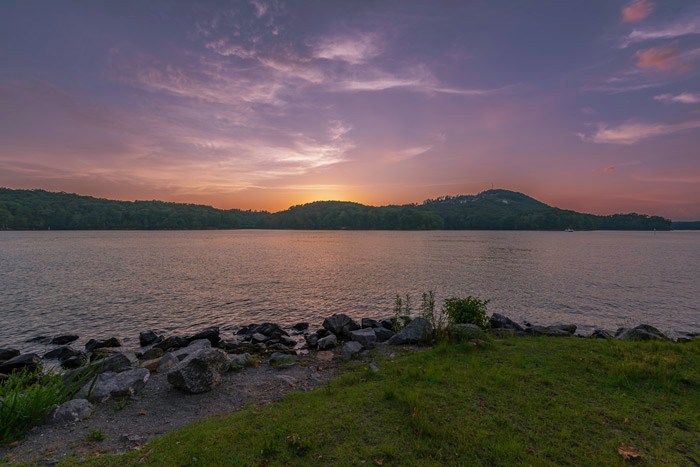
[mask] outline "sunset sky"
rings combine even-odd
[[[694,0],[438,1],[302,1],[260,0],[225,2],[98,1],[0,1],[0,186],[57,190],[118,199],[158,199],[209,204],[216,206],[274,210],[313,200],[338,199],[374,204],[408,203],[448,194],[472,194],[494,186],[520,191],[559,207],[601,214],[636,211],[683,220],[700,220],[700,2]]]

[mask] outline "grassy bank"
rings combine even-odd
[[[280,402],[228,416],[206,420],[160,438],[123,456],[91,458],[95,465],[325,465],[329,464],[408,465],[480,465],[545,464],[607,465],[624,463],[617,449],[627,445],[639,451],[641,463],[683,465],[700,464],[700,341],[684,344],[651,342],[643,343],[544,337],[507,339],[479,349],[468,345],[444,346],[379,362],[381,370],[376,374],[364,366],[351,371],[316,392],[293,395]]]

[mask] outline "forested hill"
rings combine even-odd
[[[321,201],[292,207],[284,211],[273,213],[263,211],[223,210],[207,206],[156,201],[115,201],[73,194],[48,192],[43,190],[16,190],[0,188],[0,229],[25,230],[71,230],[136,229],[226,229],[249,228],[294,229],[435,230],[439,229],[456,230],[476,229],[485,230],[562,230],[569,228],[580,230],[671,230],[671,221],[660,217],[635,214],[599,216],[558,209],[547,205],[523,194],[506,190],[489,190],[475,195],[449,196],[428,200],[421,204],[374,207],[351,202]]]

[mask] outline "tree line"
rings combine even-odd
[[[350,202],[322,201],[296,206],[277,213],[236,209],[224,210],[208,206],[157,201],[118,201],[40,190],[14,190],[0,187],[0,229],[19,230],[105,230],[128,229],[141,230],[200,229],[245,229],[266,228],[270,229],[355,230],[563,230],[569,228],[579,230],[671,230],[671,221],[661,217],[636,214],[623,214],[600,216],[563,210],[549,206],[523,194],[504,190],[491,190],[475,195],[437,198],[420,204],[375,207]]]

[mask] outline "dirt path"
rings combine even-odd
[[[250,403],[258,404],[278,400],[290,392],[314,389],[332,377],[335,372],[337,358],[330,352],[314,352],[301,358],[301,364],[273,368],[264,361],[259,366],[225,374],[223,383],[210,392],[196,395],[185,394],[173,388],[166,380],[165,374],[153,373],[143,391],[129,400],[124,407],[117,401],[108,401],[98,405],[90,418],[72,425],[43,425],[35,428],[16,446],[0,451],[0,463],[28,462],[41,465],[52,465],[68,454],[79,456],[127,451],[145,443],[157,436],[177,429],[192,422],[213,416],[229,414]],[[89,434],[96,429],[104,435],[104,441],[89,440]]]

